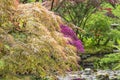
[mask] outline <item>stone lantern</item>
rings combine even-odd
[[[116,29],[119,25],[120,24],[113,23],[112,25],[111,23],[111,28],[114,29]]]

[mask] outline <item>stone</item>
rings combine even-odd
[[[90,68],[85,68],[85,70],[73,72],[67,73],[66,77],[59,79],[57,80],[120,80],[120,71],[118,70],[115,71],[111,70],[98,70],[94,71]]]
[[[118,80],[116,76],[109,76],[109,79],[112,80]]]
[[[85,68],[85,69],[83,74],[87,75],[91,75],[92,71],[90,68]]]
[[[109,80],[109,76],[107,75],[98,75],[96,76],[98,80]]]

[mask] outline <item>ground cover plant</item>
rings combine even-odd
[[[120,53],[115,53],[113,54],[105,55],[105,57],[104,57],[101,59],[100,59],[99,63],[96,64],[99,66],[96,66],[102,69],[106,69],[119,70],[120,68]]]

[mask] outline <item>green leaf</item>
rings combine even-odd
[[[5,63],[4,65],[4,61],[0,60],[0,70],[4,69]]]

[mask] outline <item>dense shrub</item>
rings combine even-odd
[[[33,75],[44,78],[44,77],[49,76],[53,76],[57,74],[63,73],[70,70],[75,70],[79,68],[79,66],[76,62],[80,59],[79,58],[76,53],[76,48],[68,43],[69,38],[68,37],[64,37],[62,33],[60,31],[60,24],[64,24],[60,17],[49,11],[45,8],[41,6],[42,5],[38,3],[26,4],[21,4],[17,6],[15,0],[0,0],[0,48],[0,75],[1,75],[5,76],[9,74],[12,75],[25,75],[25,74],[29,75]]]

